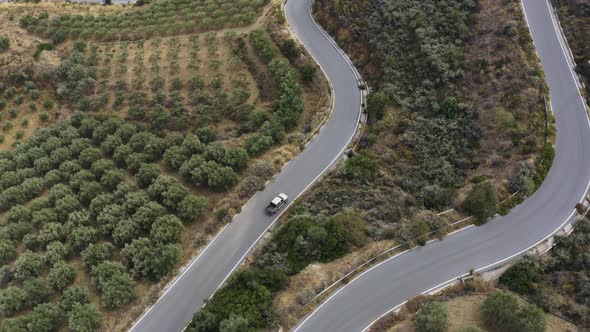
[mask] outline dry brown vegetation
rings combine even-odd
[[[546,107],[544,98],[547,91],[538,59],[536,55],[518,3],[498,0],[480,0],[480,9],[474,34],[467,46],[466,60],[470,65],[465,77],[465,91],[468,97],[479,110],[479,125],[482,130],[479,154],[479,166],[469,175],[473,177],[484,176],[492,180],[501,188],[508,188],[507,180],[514,172],[520,162],[524,161],[532,165],[544,147],[546,140]]]

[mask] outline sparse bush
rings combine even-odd
[[[430,231],[430,229],[428,225],[425,221],[421,220],[416,220],[411,223],[410,227],[410,231],[412,235],[412,238],[417,241],[417,243],[421,245],[425,245],[427,240],[426,236]]]
[[[39,120],[42,122],[47,122],[49,120],[49,116],[47,112],[43,112],[39,113]]]
[[[532,172],[529,166],[524,162],[520,162],[516,171],[509,179],[509,183],[508,188],[512,193],[521,192],[526,195],[531,194],[534,189],[534,184],[530,176],[531,176]]]
[[[10,46],[10,41],[8,37],[9,36],[1,36],[0,39],[0,52],[7,50]]]
[[[271,163],[263,161],[257,161],[252,165],[250,169],[252,174],[255,176],[260,178],[264,180],[269,180],[275,174],[276,170],[274,166]]]
[[[513,37],[517,35],[518,33],[518,22],[517,22],[514,20],[510,20],[506,22],[502,28],[502,33],[506,35],[506,36]]]
[[[306,83],[309,83],[313,81],[316,75],[317,69],[316,65],[310,64],[306,64],[300,69],[303,81]]]
[[[250,197],[257,192],[263,190],[265,185],[264,180],[257,176],[248,176],[241,182],[239,190],[240,196],[242,198]]]
[[[46,99],[43,103],[43,107],[47,110],[49,110],[53,109],[54,105],[54,101],[50,99]]]

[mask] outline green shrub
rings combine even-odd
[[[535,305],[531,304],[525,304],[519,307],[518,303],[515,297],[508,293],[498,291],[487,297],[482,306],[484,316],[484,320],[487,326],[495,330],[510,332],[542,332],[546,330],[546,323],[545,316],[542,310]]]
[[[67,29],[60,29],[56,31],[51,37],[53,44],[56,45],[61,43],[67,39],[69,34],[69,30]]]
[[[541,276],[539,268],[531,261],[522,261],[513,265],[503,273],[499,280],[501,284],[506,285],[509,289],[522,294],[529,294],[536,289],[536,284],[541,281]]]
[[[314,64],[307,64],[303,66],[302,66],[300,70],[303,81],[303,82],[308,83],[312,82],[316,76],[317,68]]]
[[[533,304],[524,304],[519,310],[517,317],[518,321],[517,321],[515,330],[521,332],[542,332],[546,330],[547,326],[545,315],[542,309]]]
[[[33,101],[37,100],[40,96],[40,91],[36,89],[31,89],[29,93],[30,95],[30,99]],[[32,102],[31,104],[33,104]],[[36,107],[35,108],[36,110]]]
[[[463,203],[463,207],[465,211],[471,214],[476,218],[476,222],[480,224],[485,223],[488,219],[496,214],[498,201],[496,191],[492,183],[488,182],[485,182],[474,186],[472,190],[468,194]]]
[[[345,176],[352,180],[363,183],[364,182],[368,182],[374,179],[378,175],[379,167],[377,162],[372,156],[368,155],[359,155],[351,158],[346,161],[343,168],[343,172]]]
[[[224,287],[219,290],[207,303],[206,307],[195,315],[187,328],[188,332],[207,331],[220,331],[220,325],[227,327],[237,323],[244,324],[244,319],[247,324],[248,331],[270,325],[275,320],[272,306],[273,294],[286,286],[288,281],[285,274],[277,271],[264,271],[252,269],[247,269],[233,275]],[[239,319],[235,316],[242,317]]]
[[[497,329],[500,331],[510,331],[514,328],[514,324],[518,310],[518,303],[515,297],[506,292],[497,291],[486,298],[482,308],[485,322],[487,326]]]
[[[289,273],[296,273],[314,261],[328,262],[341,257],[347,253],[353,246],[363,246],[366,239],[365,231],[366,224],[359,216],[345,214],[336,216],[321,223],[316,223],[310,216],[304,215],[294,216],[284,225],[275,232],[268,250],[280,254],[286,255],[287,268]]]
[[[24,101],[24,97],[21,95],[17,95],[14,97],[14,101],[16,105],[21,105]]]
[[[410,231],[412,235],[412,237],[417,243],[421,245],[425,245],[427,240],[426,236],[430,231],[430,229],[428,225],[425,221],[421,220],[414,220],[410,225]]]
[[[535,185],[535,189],[539,188],[547,175],[553,163],[555,156],[555,151],[552,145],[547,144],[541,156],[539,156],[539,161],[537,165],[536,173],[533,176],[533,181]]]
[[[292,61],[296,60],[300,54],[301,51],[296,43],[293,39],[287,39],[282,43],[281,47],[281,51],[285,57]]]
[[[47,112],[40,112],[38,116],[40,121],[43,122],[47,122],[49,120],[49,116]]]
[[[49,110],[53,109],[54,105],[54,101],[50,99],[46,99],[43,103],[43,107],[47,110]]]
[[[267,63],[274,59],[281,53],[274,43],[266,33],[262,30],[258,30],[251,31],[250,36],[250,40],[260,58]]]
[[[417,312],[415,321],[416,327],[416,332],[444,332],[448,330],[449,324],[447,308],[444,304],[436,301],[432,301],[424,304],[422,306]]]
[[[34,56],[33,56],[35,60],[37,60],[39,59],[42,52],[46,50],[50,51],[54,49],[54,47],[52,44],[48,43],[41,43],[39,44],[38,44],[35,50]]]

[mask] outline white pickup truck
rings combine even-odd
[[[265,211],[268,215],[273,215],[277,213],[286,203],[288,199],[288,196],[283,193],[282,193],[278,195],[266,206]]]

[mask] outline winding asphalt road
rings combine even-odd
[[[334,93],[334,111],[330,118],[316,136],[295,159],[286,165],[279,175],[272,181],[242,209],[241,213],[211,241],[205,249],[173,283],[157,302],[134,324],[130,331],[137,332],[177,332],[182,330],[195,312],[220,286],[241,262],[253,246],[276,220],[279,216],[269,217],[264,212],[264,208],[273,197],[282,192],[286,193],[292,202],[329,169],[345,150],[355,134],[360,115],[362,94],[358,87],[356,72],[339,50],[329,42],[313,21],[309,11],[311,0],[292,0],[286,5],[289,23],[304,44],[309,53],[315,58],[331,81]]]
[[[523,5],[551,92],[552,105],[556,116],[558,133],[555,162],[542,187],[531,197],[505,217],[499,218],[481,227],[471,227],[443,239],[396,256],[372,268],[338,291],[302,322],[295,330],[301,331],[360,331],[384,314],[404,303],[407,299],[453,280],[471,269],[484,270],[521,254],[553,233],[573,217],[575,204],[581,201],[588,189],[590,164],[590,125],[565,48],[557,31],[546,0],[524,0]],[[133,327],[131,331],[180,331],[206,298],[210,297],[242,261],[252,247],[276,219],[265,216],[262,211],[267,202],[278,192],[284,192],[293,198],[305,191],[338,157],[347,146],[357,127],[361,98],[357,85],[357,75],[343,55],[313,21],[309,10],[312,0],[291,0],[285,5],[289,24],[308,50],[322,67],[333,86],[335,101],[334,113],[320,133],[295,160],[288,164],[272,183],[247,205],[231,224],[224,229]]]
[[[556,27],[548,0],[523,0],[523,6],[536,48],[544,69],[557,123],[556,157],[553,166],[541,188],[533,195],[507,215],[480,227],[471,227],[440,240],[393,257],[369,270],[339,290],[295,328],[296,331],[360,331],[366,328],[381,316],[398,307],[410,298],[437,288],[473,269],[479,271],[494,267],[500,263],[520,255],[552,234],[574,216],[574,206],[582,200],[588,189],[590,168],[590,123],[572,69],[566,48]]]

